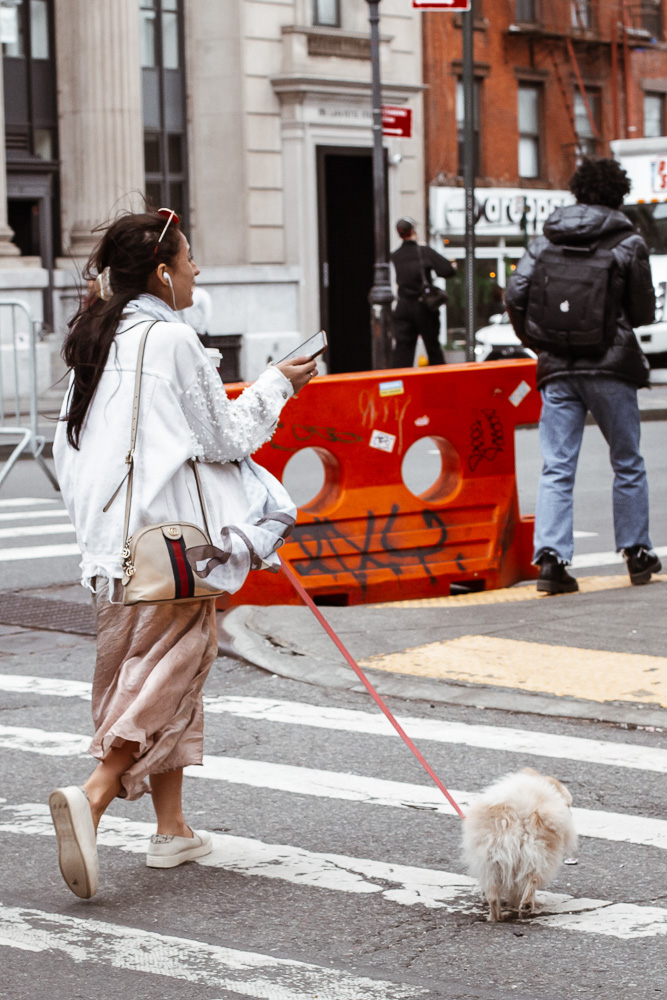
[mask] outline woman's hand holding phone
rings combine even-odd
[[[275,366],[291,383],[296,395],[317,373],[317,365],[316,360],[304,356],[298,358],[286,360],[277,363]]]

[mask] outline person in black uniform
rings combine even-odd
[[[445,359],[439,340],[440,318],[439,311],[432,311],[419,301],[423,285],[421,259],[427,282],[432,281],[432,270],[440,277],[448,278],[456,274],[456,267],[429,246],[418,243],[415,220],[406,217],[399,220],[396,227],[402,242],[401,246],[390,255],[395,269],[398,288],[398,298],[393,314],[394,349],[392,361],[393,367],[409,367],[413,365],[417,338],[421,335],[427,352],[429,364],[443,364]]]

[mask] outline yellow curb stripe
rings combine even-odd
[[[568,600],[577,594],[551,595],[536,592],[534,584],[482,592],[431,598],[390,602],[374,605],[374,607],[389,608],[430,608],[522,602],[534,600]],[[579,593],[586,593],[627,588],[631,586],[628,575],[624,575],[582,577],[578,577]],[[667,575],[663,574],[653,577],[650,585],[667,582]]]
[[[361,666],[402,674],[475,684],[496,686],[557,696],[566,696],[600,702],[617,700],[646,703],[667,708],[667,658],[569,647],[487,636],[468,635],[447,641],[436,642],[395,653],[371,657],[361,662]]]

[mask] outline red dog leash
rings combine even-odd
[[[313,601],[289,565],[278,553],[283,571],[303,602],[307,605],[363,684],[381,710],[430,777],[462,819],[466,816],[415,745],[405,732],[375,689]]]

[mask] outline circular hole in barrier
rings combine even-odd
[[[438,436],[429,436],[417,440],[409,447],[404,456],[401,471],[404,484],[412,494],[428,502],[441,502],[452,496],[459,488],[461,481],[461,465],[458,453],[452,444],[445,438]]]
[[[298,508],[311,512],[318,511],[334,500],[338,493],[338,461],[327,449],[308,447],[300,450],[291,456],[285,467],[282,478],[283,484]]]

